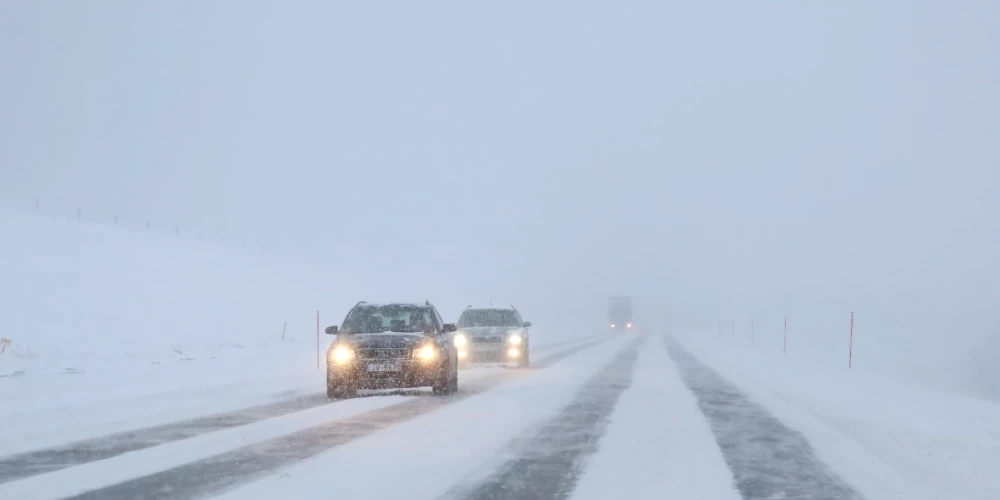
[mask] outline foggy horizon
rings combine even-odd
[[[884,347],[918,366],[942,349],[955,358],[997,334],[996,305],[1000,294],[998,201],[1000,70],[997,7],[988,4],[917,2],[695,5],[651,2],[606,7],[594,2],[485,5],[453,2],[413,5],[242,2],[92,3],[11,2],[0,7],[0,166],[0,206],[29,210],[41,199],[43,213],[109,222],[116,213],[127,224],[208,236],[349,272],[357,280],[400,285],[371,300],[418,296],[455,308],[496,299],[516,304],[529,317],[575,324],[601,323],[608,295],[631,295],[644,322],[664,328],[725,328],[734,317],[745,333],[751,318],[774,340],[783,314],[812,331],[837,336],[824,341],[838,349],[852,309],[869,342],[911,346],[912,354]]]

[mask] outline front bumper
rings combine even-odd
[[[459,357],[461,361],[472,363],[479,363],[518,361],[524,356],[524,345],[517,346],[506,344],[482,345],[470,344],[459,349]]]
[[[361,389],[377,389],[410,388],[433,386],[443,377],[443,364],[439,359],[431,362],[408,359],[357,359],[344,364],[328,363],[327,376],[328,386],[344,385]],[[394,367],[398,366],[399,370],[378,370],[369,365],[381,365],[381,369],[388,365]]]

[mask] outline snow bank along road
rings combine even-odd
[[[866,495],[832,469],[815,453],[809,440],[669,338],[658,335],[606,335],[536,348],[538,362],[529,370],[489,367],[462,371],[459,394],[434,398],[424,391],[379,392],[377,396],[330,402],[318,387],[315,394],[99,437],[0,456],[0,499],[330,498],[335,499],[414,498],[439,500],[664,498],[677,499],[822,499],[903,498],[907,496]]]

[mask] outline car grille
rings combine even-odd
[[[364,359],[411,359],[412,350],[407,348],[363,348],[358,351],[358,357]]]
[[[505,340],[503,336],[480,336],[478,337],[473,337],[470,339],[472,343],[479,344],[490,344],[501,343]]]

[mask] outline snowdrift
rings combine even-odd
[[[78,370],[132,360],[145,364],[234,355],[250,350],[280,351],[305,356],[315,355],[315,316],[317,309],[332,313],[352,301],[351,293],[339,292],[333,284],[355,281],[343,272],[334,273],[305,263],[234,249],[218,244],[189,241],[165,234],[132,231],[100,225],[0,210],[0,337],[11,341],[0,356],[0,376],[27,375]]]

